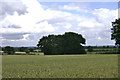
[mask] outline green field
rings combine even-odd
[[[3,58],[2,71],[2,77],[5,78],[117,78],[118,76],[118,55],[116,54],[94,54],[92,55],[86,54],[84,55],[3,55],[2,60]]]

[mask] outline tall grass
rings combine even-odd
[[[25,56],[19,55],[3,55],[3,60],[2,71],[3,69],[2,77],[5,78],[117,78],[118,76],[118,59],[117,54],[113,55],[113,54],[110,55],[99,54],[95,55],[41,55],[23,55]]]

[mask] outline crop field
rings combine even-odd
[[[94,54],[92,55],[86,54],[84,55],[3,55],[2,60],[3,58],[2,71],[2,77],[5,78],[117,78],[118,76],[118,55],[116,54]]]

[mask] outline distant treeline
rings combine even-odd
[[[26,52],[28,49],[31,53],[32,52],[37,49],[40,49],[38,47],[12,47],[13,48],[14,48],[14,51],[19,52]],[[8,47],[8,46],[6,46],[4,47],[1,47],[2,52],[3,50],[4,52],[5,47]],[[11,46],[9,46],[10,48]]]
[[[115,46],[86,46],[85,48],[88,54],[89,53],[92,54],[90,53],[95,54],[118,54],[119,48]]]
[[[84,48],[92,47],[93,48],[117,48],[119,46],[113,46],[109,45],[111,46],[107,45],[105,46],[84,46]],[[13,47],[15,50],[16,51],[21,51],[21,49],[20,48],[33,49],[33,50],[37,49],[41,49],[35,46],[33,47],[27,47],[21,46],[23,47]],[[3,47],[0,46],[0,50],[4,50],[2,49],[6,47],[7,46]],[[11,47],[13,46],[9,46]]]
[[[23,52],[27,54],[29,54],[31,52],[41,52],[39,48],[37,47],[15,47],[8,46],[4,47],[0,47],[1,49],[1,53],[9,55],[14,55],[16,51],[17,52]]]
[[[118,47],[116,46],[112,46],[106,45],[108,46],[84,46],[85,49],[88,54],[103,54],[101,53],[106,54],[110,54],[108,53],[114,54],[118,52]],[[29,52],[41,52],[41,49],[37,47],[15,47],[8,46],[4,47],[0,47],[0,51],[5,51],[3,52],[9,55],[10,54],[15,54],[15,52],[26,52],[24,53],[29,54]],[[8,47],[8,48],[6,51],[5,48]],[[11,48],[13,49],[8,49]]]
[[[117,46],[105,45],[107,46],[83,46],[86,48],[90,47],[95,48],[116,48]]]

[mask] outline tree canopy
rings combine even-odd
[[[112,38],[110,39],[114,40],[113,39],[117,42],[114,44],[119,45],[120,45],[120,18],[118,19],[116,19],[114,23],[113,21],[112,24],[113,28],[111,29],[112,31],[112,36],[111,34]]]
[[[61,35],[55,35],[51,34],[53,35],[44,36],[40,39],[37,45],[44,53],[45,54],[50,54],[48,55],[53,54],[85,54],[86,53],[84,47],[81,45],[86,43],[84,42],[86,41],[82,36],[82,35],[77,33],[71,32],[66,32],[65,34]]]
[[[7,53],[9,55],[13,55],[15,52],[13,47],[7,46],[3,49],[4,53]]]
[[[27,47],[20,47],[19,50],[21,52],[25,52],[27,49]]]
[[[114,44],[119,46],[119,54],[120,52],[120,18],[118,19],[116,19],[114,23],[113,21],[112,24],[113,28],[111,28],[112,32],[111,37],[112,40],[115,40],[116,43]]]
[[[93,52],[93,50],[92,46],[88,46],[88,50],[86,51],[90,52]]]

